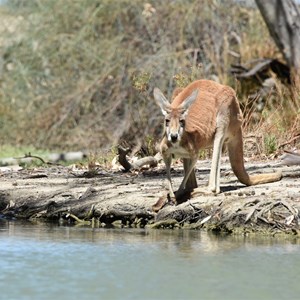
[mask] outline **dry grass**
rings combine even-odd
[[[300,102],[299,79],[295,79],[292,85],[286,85],[280,82],[280,80],[276,79],[276,89],[270,94],[266,100],[266,104],[262,112],[258,114],[252,109],[248,110],[245,116],[243,125],[246,136],[255,137],[256,148],[257,152],[253,152],[259,157],[262,158],[268,155],[277,155],[282,153],[282,150],[287,149],[300,148]],[[256,122],[251,121],[255,118]]]
[[[138,147],[151,141],[151,148],[161,131],[161,116],[152,99],[152,89],[157,85],[169,95],[176,85],[184,85],[197,78],[212,78],[236,88],[236,82],[229,72],[231,63],[241,63],[254,58],[266,56],[280,57],[268,33],[259,14],[255,9],[234,6],[231,0],[219,2],[208,0],[184,0],[170,1],[158,0],[152,5],[142,0],[105,0],[98,2],[87,0],[27,1],[16,0],[8,2],[14,8],[4,14],[22,18],[21,27],[17,28],[18,38],[0,47],[3,58],[3,71],[1,75],[0,112],[0,129],[4,144],[31,144],[38,147],[79,150],[106,148],[124,142]],[[278,83],[275,105],[266,109],[255,124],[249,122],[251,115],[246,116],[247,124],[245,131],[258,132],[262,135],[266,132],[275,137],[278,144],[295,133],[299,124],[298,111],[299,96],[298,83],[291,90]],[[243,103],[247,102],[247,95],[253,86],[239,89],[239,97]],[[261,35],[265,37],[262,45]]]

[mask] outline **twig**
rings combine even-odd
[[[40,160],[43,164],[52,165],[58,165],[60,164],[56,164],[51,162],[47,162],[42,158],[38,156],[34,155],[31,155],[30,151],[28,154],[24,153],[26,154],[22,157],[15,157],[14,159],[20,160],[21,159],[30,158],[34,158]]]
[[[95,210],[95,204],[92,204],[92,205],[89,211],[86,216],[86,219],[91,219],[94,214]]]
[[[289,210],[291,214],[295,217],[298,217],[298,213],[297,209],[296,209],[286,201],[285,200],[281,200],[281,204]]]
[[[286,145],[290,144],[291,143],[297,139],[300,138],[300,133],[297,134],[292,138],[286,142],[278,146],[279,149],[285,146]],[[287,152],[289,151],[284,151]]]
[[[259,201],[257,204],[252,207],[246,216],[244,223],[246,223],[250,220],[253,215],[258,209],[261,204]]]
[[[84,225],[89,225],[92,223],[89,221],[80,219],[76,216],[73,214],[69,213],[67,216],[72,218],[78,223]]]

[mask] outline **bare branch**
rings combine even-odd
[[[149,167],[156,167],[158,163],[159,160],[161,159],[160,154],[156,154],[153,158],[153,156],[148,156],[137,160],[137,161],[130,163],[127,158],[127,155],[130,151],[130,149],[126,149],[120,146],[118,148],[118,159],[120,164],[122,165],[126,172],[133,169],[133,170],[137,170],[141,168],[146,165],[149,165]]]

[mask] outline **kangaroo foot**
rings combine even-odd
[[[205,196],[212,195],[216,195],[216,193],[212,191],[212,190],[207,187],[197,187],[199,188],[195,188],[191,194],[192,197],[195,197],[201,195],[207,195]]]
[[[187,201],[187,200],[191,198],[192,190],[178,190],[178,192],[177,190],[175,194],[176,196],[176,204],[180,204]]]

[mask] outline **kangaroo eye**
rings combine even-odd
[[[165,125],[168,126],[170,122],[170,120],[168,119],[165,120]]]
[[[181,127],[184,127],[185,125],[185,120],[180,120],[179,122]]]

